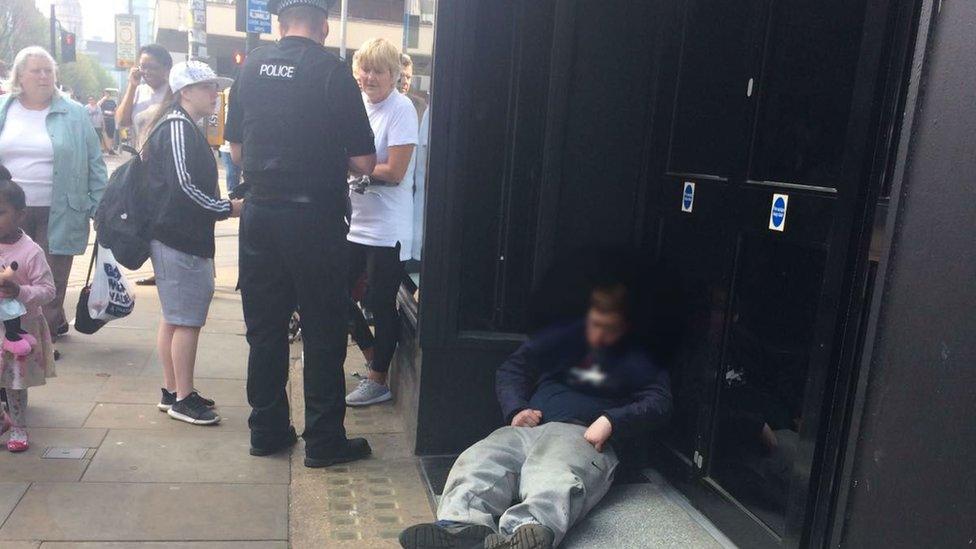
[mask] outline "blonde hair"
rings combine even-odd
[[[402,69],[405,69],[413,66],[413,62],[411,56],[405,53],[401,53],[400,58],[400,62]]]
[[[22,92],[21,81],[22,74],[25,69],[28,60],[32,57],[39,57],[45,59],[52,65],[55,83],[57,81],[58,67],[56,62],[49,52],[40,46],[29,46],[20,50],[15,57],[9,73],[9,79],[3,82],[3,88],[13,95],[17,95]],[[56,88],[55,94],[63,94]]]
[[[355,53],[353,57],[353,70],[355,74],[364,70],[389,71],[395,84],[400,75],[401,65],[400,50],[388,40],[381,38],[375,38],[364,43]]]

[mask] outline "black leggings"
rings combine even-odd
[[[397,344],[399,330],[396,301],[398,290],[404,274],[404,263],[400,261],[400,246],[392,247],[383,247],[371,246],[350,242],[348,286],[352,292],[365,271],[366,276],[368,309],[372,312],[376,333],[374,337],[362,312],[350,297],[349,304],[352,321],[351,334],[360,349],[374,348],[374,356],[370,369],[380,373],[388,372]]]

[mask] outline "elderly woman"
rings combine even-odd
[[[418,117],[412,102],[395,88],[401,67],[399,50],[386,39],[374,39],[365,43],[353,56],[353,71],[362,91],[363,100],[374,135],[376,165],[365,186],[359,184],[349,193],[352,209],[348,239],[350,246],[350,286],[355,286],[364,273],[368,287],[368,306],[374,317],[376,334],[374,338],[359,308],[355,308],[355,328],[353,336],[367,360],[367,376],[345,400],[349,406],[364,406],[389,400],[393,397],[387,385],[387,373],[396,348],[398,330],[396,297],[404,272],[403,263],[411,257],[413,206],[413,183],[409,168],[418,137]]]
[[[89,237],[90,223],[106,186],[106,167],[102,159],[100,142],[85,108],[61,95],[56,87],[57,69],[54,59],[41,47],[27,47],[17,54],[10,72],[10,81],[3,87],[11,92],[0,98],[0,162],[7,167],[26,194],[27,214],[22,228],[45,252],[54,277],[57,297],[43,308],[44,316],[54,337],[67,333],[68,325],[63,306],[67,282],[74,256],[85,253]]]

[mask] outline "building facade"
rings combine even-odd
[[[554,0],[475,1],[437,4],[424,246],[419,290],[405,286],[400,298],[403,331],[394,372],[397,411],[416,433],[415,450],[421,456],[454,455],[501,424],[493,389],[495,368],[535,329],[541,295],[549,313],[580,314],[586,304],[570,291],[599,264],[597,250],[625,250],[669,274],[667,291],[680,299],[678,346],[664,359],[672,374],[675,410],[670,428],[647,439],[648,464],[659,470],[732,540],[744,547],[961,547],[973,543],[976,478],[967,458],[976,452],[974,425],[976,293],[972,234],[976,231],[976,198],[966,177],[975,171],[976,110],[971,107],[976,81],[976,4],[936,0],[791,2],[561,2]]]

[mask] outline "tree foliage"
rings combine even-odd
[[[76,97],[82,102],[86,101],[88,96],[93,96],[97,99],[102,97],[102,90],[113,86],[114,82],[106,70],[99,64],[95,58],[87,54],[78,53],[76,62],[66,63],[59,68],[59,80],[64,87],[71,89]]]
[[[25,47],[35,45],[49,47],[50,34],[48,21],[36,6],[34,0],[1,0],[0,5],[0,61],[9,66],[12,62],[17,52]]]

